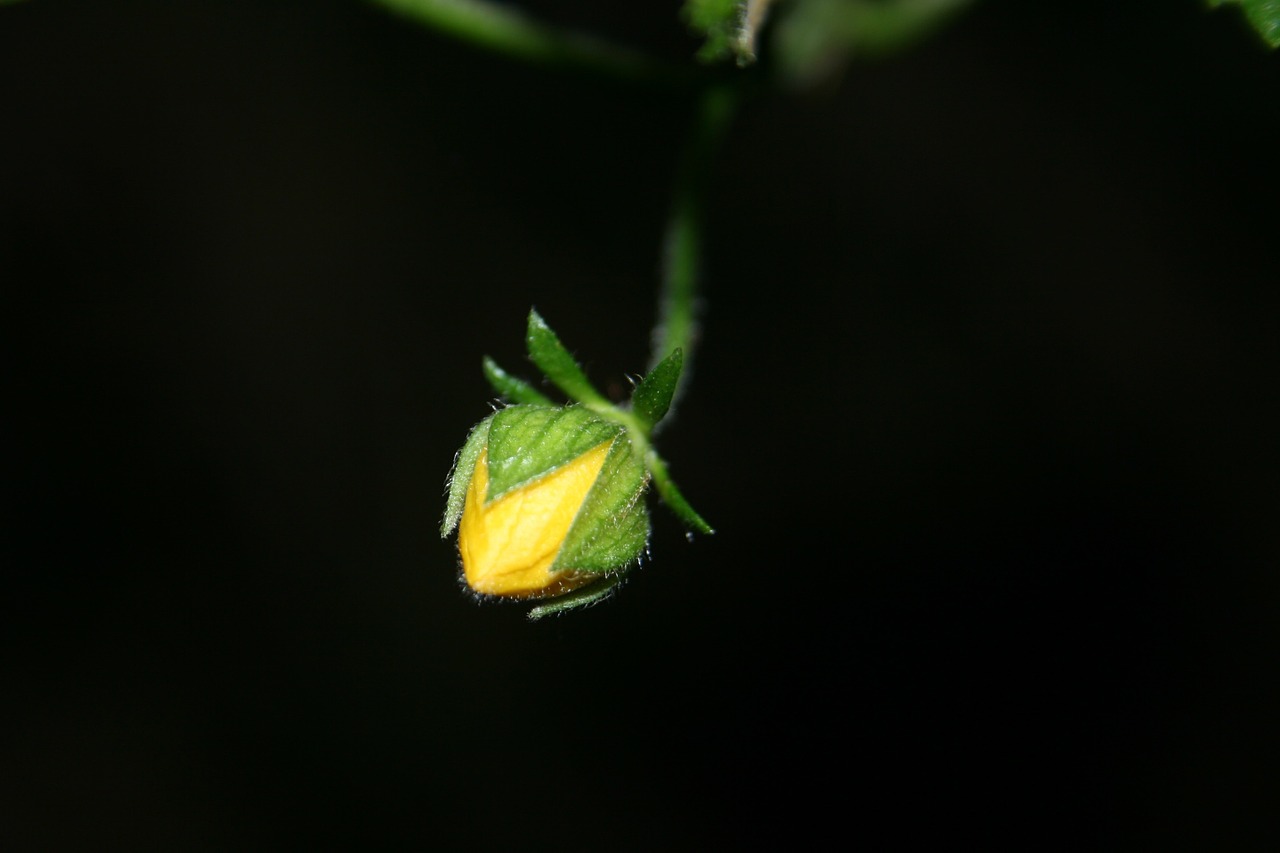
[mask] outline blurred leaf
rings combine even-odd
[[[624,47],[607,42],[584,33],[548,25],[524,14],[517,4],[492,0],[370,0],[370,1],[446,35],[507,56],[531,62],[582,68],[626,79],[672,82],[682,76],[663,63]]]
[[[1229,4],[1236,4],[1242,7],[1246,17],[1254,28],[1271,47],[1280,47],[1280,0],[1208,0],[1210,7],[1215,8]]]
[[[683,361],[683,351],[677,348],[644,377],[635,390],[632,399],[634,412],[650,429],[663,418],[669,409],[680,379]]]
[[[687,0],[680,14],[690,27],[706,39],[697,56],[703,62],[715,62],[733,57],[741,67],[756,61],[756,36],[764,23],[773,0]]]
[[[706,39],[696,56],[705,63],[723,60],[735,54],[734,42],[737,34],[738,25],[746,0],[687,0],[680,15],[690,28]]]
[[[773,30],[770,45],[781,76],[798,85],[810,85],[837,72],[854,56],[882,56],[910,45],[927,35],[971,0],[796,0],[781,7],[780,16]]]

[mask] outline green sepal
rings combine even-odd
[[[485,356],[482,365],[485,377],[501,397],[512,403],[550,406],[555,405],[553,401],[535,389],[532,385],[505,371],[491,357]]]
[[[569,462],[595,447],[616,437],[624,429],[619,425],[599,418],[581,406],[555,407],[516,405],[498,411],[492,418],[487,437],[489,482],[485,499],[487,503]]]
[[[683,496],[668,473],[665,463],[651,448],[646,457],[646,465],[653,478],[654,485],[660,496],[669,509],[695,531],[705,534],[713,534],[714,530],[692,507]]]
[[[528,319],[526,342],[530,359],[551,381],[571,398],[589,406],[610,407],[608,401],[591,385],[584,371],[550,328],[535,310],[531,310]]]
[[[625,572],[617,572],[603,577],[599,580],[547,603],[535,607],[528,613],[528,620],[534,621],[550,615],[592,605],[610,596],[625,578]]]
[[[591,573],[616,571],[638,558],[647,545],[650,529],[648,511],[643,499],[649,478],[642,460],[638,458],[627,435],[623,433],[616,438],[592,487],[579,510],[552,567],[558,570],[569,569]]]
[[[441,526],[441,538],[447,538],[456,527],[464,509],[467,489],[472,478],[477,460],[487,440],[491,423],[496,415],[490,415],[473,428],[463,446],[457,455],[448,482],[448,495],[445,514]]]
[[[634,391],[632,398],[633,413],[650,429],[655,425],[667,414],[679,383],[683,364],[683,354],[681,348],[676,348],[673,352],[655,366],[641,381]]]

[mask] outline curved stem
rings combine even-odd
[[[658,309],[659,318],[653,334],[649,366],[650,370],[677,348],[683,349],[686,377],[697,339],[698,286],[700,277],[701,227],[704,201],[713,159],[733,116],[740,96],[738,88],[728,83],[712,83],[704,89],[699,101],[694,124],[679,167],[673,204],[666,231],[661,294]],[[682,379],[673,401],[678,400],[684,384]]]

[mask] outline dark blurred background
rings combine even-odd
[[[3,370],[3,780],[0,842],[8,849],[395,849],[678,851],[814,847],[826,837],[852,849],[1278,850],[1277,651],[1279,289],[1280,65],[1233,9],[1210,13],[1197,2],[980,3],[928,41],[809,92],[764,95],[744,109],[712,176],[703,336],[690,392],[661,445],[687,495],[719,530],[688,545],[675,518],[656,506],[651,559],[611,603],[531,625],[520,606],[477,606],[458,586],[453,545],[438,538],[445,475],[470,426],[490,411],[480,356],[521,369],[524,315],[535,304],[605,387],[644,367],[667,192],[693,101],[688,95],[511,63],[443,39],[361,2],[159,2],[33,0],[0,9],[0,279]],[[543,2],[526,7],[683,63],[696,47],[676,20],[676,3]]]

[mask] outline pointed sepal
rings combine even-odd
[[[555,405],[553,401],[535,389],[532,385],[502,369],[492,358],[485,355],[482,366],[485,377],[501,397],[512,403],[550,406]]]
[[[655,366],[641,381],[634,391],[632,398],[633,413],[651,430],[668,412],[679,382],[683,365],[683,351],[677,347],[673,352]]]
[[[642,460],[635,451],[628,435],[622,432],[611,445],[609,453],[556,558],[554,568],[590,573],[615,571],[635,559],[647,547],[650,530],[649,515],[643,498],[648,486],[649,478]]]
[[[692,507],[681,493],[667,471],[666,464],[651,448],[646,456],[646,465],[653,479],[654,485],[664,504],[693,530],[705,534],[713,534],[714,530]]]
[[[531,310],[529,314],[526,341],[529,357],[548,379],[573,399],[591,407],[610,407],[608,401],[592,386],[583,370],[536,310]]]
[[[447,538],[457,526],[465,505],[467,491],[478,459],[487,442],[490,427],[495,415],[490,415],[473,428],[462,448],[458,453],[448,480],[448,494],[445,514],[441,526],[441,538]]]
[[[593,605],[611,596],[624,580],[626,573],[617,573],[606,576],[595,582],[549,602],[532,608],[528,615],[529,621],[535,621],[547,616]]]

